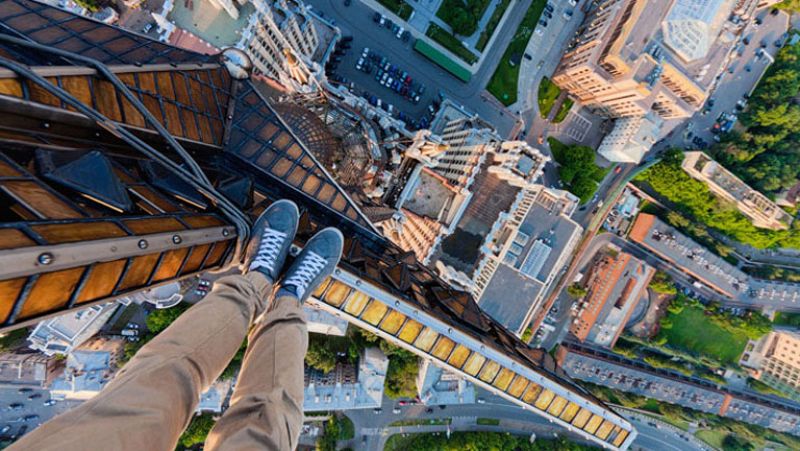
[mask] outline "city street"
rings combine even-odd
[[[370,409],[353,410],[345,412],[355,425],[355,436],[350,446],[354,449],[381,451],[389,436],[395,433],[411,433],[456,430],[491,430],[501,432],[509,431],[525,435],[533,433],[539,438],[550,438],[560,435],[576,441],[582,441],[581,438],[537,415],[488,392],[477,388],[476,396],[484,400],[484,404],[450,405],[443,409],[438,406],[426,406],[422,405],[399,406],[392,400],[385,397],[380,414]],[[633,449],[697,450],[707,449],[698,441],[689,435],[655,419],[626,410],[618,411],[633,423],[639,434],[633,445]],[[389,427],[391,423],[402,420],[437,419],[452,418],[451,426],[415,426]],[[478,426],[475,421],[479,418],[497,419],[501,421],[500,426]],[[401,409],[400,414],[393,414],[395,405]],[[425,412],[429,407],[434,410],[430,413]]]
[[[326,19],[335,21],[335,25],[341,29],[343,34],[353,36],[352,46],[350,58],[365,47],[376,50],[389,59],[394,64],[408,71],[414,79],[427,86],[426,96],[436,96],[440,89],[446,96],[494,125],[501,136],[507,136],[514,127],[517,117],[489,94],[484,89],[532,0],[521,0],[511,5],[512,10],[508,20],[496,30],[497,36],[492,45],[486,49],[487,55],[480,67],[468,83],[463,83],[412,49],[413,39],[408,43],[404,43],[395,37],[385,28],[379,28],[372,20],[374,10],[360,1],[354,1],[348,8],[342,0],[310,0],[306,3],[311,6],[312,10]],[[369,91],[379,97],[389,94],[388,90],[380,86],[372,79],[366,80],[366,86],[361,86],[359,80],[348,75],[348,72],[341,72],[344,76],[357,83],[356,92]],[[357,57],[351,63],[349,59],[344,59],[340,65],[341,71],[350,70],[356,71],[353,67]],[[408,102],[391,102],[397,107],[408,109]],[[421,99],[420,105],[426,105],[425,100]],[[396,16],[390,16],[392,20],[397,21]]]
[[[27,433],[51,418],[80,404],[73,401],[60,401],[51,406],[43,404],[51,398],[48,390],[36,389],[24,392],[20,392],[18,387],[7,385],[0,389],[0,429],[11,426],[7,432],[0,434],[0,438],[18,435],[24,426]],[[18,410],[13,410],[10,404],[21,404],[24,406]],[[37,418],[26,421],[22,418],[31,415],[37,415]],[[29,397],[39,395],[40,396],[31,400]]]

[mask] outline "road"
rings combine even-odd
[[[371,409],[346,411],[354,424],[356,433],[351,445],[354,449],[373,450],[382,450],[386,440],[391,434],[440,431],[447,431],[447,426],[434,427],[422,426],[388,427],[392,422],[404,420],[452,418],[451,430],[493,430],[523,434],[535,433],[537,437],[548,438],[560,435],[576,441],[583,441],[580,437],[559,426],[554,425],[539,415],[535,414],[481,389],[476,389],[478,398],[485,400],[484,404],[451,405],[443,409],[432,405],[433,412],[426,413],[427,406],[418,405],[410,406],[401,406],[400,414],[393,414],[396,403],[385,397],[381,412],[376,414]],[[639,435],[635,441],[633,449],[660,450],[689,450],[704,449],[694,438],[659,421],[625,410],[619,412],[629,419],[639,431]],[[475,425],[476,418],[489,418],[501,420],[501,424],[495,428]],[[659,424],[653,427],[648,423]],[[685,435],[690,437],[688,443]]]
[[[18,387],[5,383],[0,390],[0,429],[10,425],[10,430],[2,434],[2,437],[10,437],[18,434],[23,426],[27,426],[26,432],[29,432],[53,417],[80,404],[74,401],[60,401],[49,407],[43,404],[50,399],[49,391],[42,389],[33,389],[28,392],[20,392]],[[24,406],[19,410],[12,410],[9,405],[18,403]],[[38,415],[38,418],[26,421],[21,418],[30,415]],[[36,395],[40,397],[32,399],[28,398]]]
[[[357,83],[356,92],[369,91],[377,96],[390,93],[386,89],[376,84],[373,79],[365,80],[347,75],[358,58],[352,59],[352,54],[366,47],[377,50],[396,65],[407,69],[417,81],[421,82],[427,86],[426,96],[437,95],[440,88],[448,98],[478,114],[484,119],[495,126],[501,136],[508,136],[517,121],[517,116],[506,108],[484,90],[498,63],[532,0],[520,0],[511,4],[512,11],[508,18],[495,33],[499,33],[491,46],[486,49],[487,55],[479,68],[468,83],[463,83],[412,49],[411,42],[405,43],[392,36],[389,30],[377,26],[372,20],[374,10],[360,1],[355,1],[347,8],[342,0],[309,0],[305,3],[312,6],[313,11],[329,20],[333,19],[344,35],[353,35],[351,54],[345,58],[340,65],[343,75]],[[396,107],[408,108],[408,101],[392,102]],[[422,100],[419,105],[427,105]],[[400,20],[393,16],[394,21]]]

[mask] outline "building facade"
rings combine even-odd
[[[747,345],[739,363],[750,370],[753,377],[775,388],[794,400],[800,400],[800,334],[786,330],[775,330],[758,340],[751,340]]]
[[[663,121],[651,112],[644,116],[637,116],[623,117],[615,120],[613,129],[603,139],[597,150],[599,154],[611,162],[630,163],[639,164],[646,153],[658,139]]]
[[[700,151],[685,152],[682,167],[690,176],[705,183],[714,194],[726,200],[735,204],[739,211],[749,218],[756,227],[766,228],[774,230],[783,230],[788,229],[793,221],[793,217],[764,195],[749,186],[705,153]]]
[[[219,55],[204,55],[180,49],[28,0],[10,0],[0,3],[0,24],[24,39],[0,33],[0,144],[0,193],[3,197],[0,227],[0,314],[4,330],[21,327],[57,314],[102,303],[156,285],[165,284],[209,270],[227,269],[239,264],[252,220],[273,201],[284,197],[297,202],[302,214],[295,244],[301,247],[319,229],[333,225],[346,236],[342,259],[334,274],[307,302],[427,359],[435,360],[450,371],[596,443],[615,449],[627,449],[637,435],[631,423],[560,374],[546,351],[528,348],[479,308],[470,294],[451,288],[412,255],[383,238],[350,195],[341,188],[307,148],[302,134],[290,128],[248,75],[248,64],[235,49]],[[92,178],[80,177],[91,170]]]

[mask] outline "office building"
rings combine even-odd
[[[106,384],[111,380],[113,373],[110,364],[111,354],[107,351],[90,351],[80,350],[71,352],[66,358],[66,368],[62,376],[55,379],[50,388],[51,398],[59,400],[79,400],[84,401],[90,399],[99,393]]]
[[[432,405],[474,404],[476,401],[474,385],[460,376],[443,369],[435,365],[430,360],[423,360],[420,364],[417,380],[418,397],[423,404]]]
[[[736,205],[737,209],[750,219],[755,226],[775,230],[787,230],[793,221],[793,217],[764,195],[753,189],[702,151],[685,152],[682,167],[690,176],[705,183],[714,194]]]
[[[389,360],[379,348],[371,347],[366,349],[361,353],[357,366],[349,363],[337,363],[335,368],[327,374],[315,369],[306,367],[304,384],[305,386],[303,412],[345,410],[375,408],[382,406],[384,384],[388,368]]]
[[[588,292],[584,299],[578,301],[578,309],[570,329],[571,333],[581,342],[587,341],[596,345],[612,349],[615,343],[642,297],[647,295],[646,289],[656,270],[629,254],[614,248],[607,248],[598,252],[591,264],[585,285]]]
[[[597,150],[599,154],[611,162],[628,163],[638,164],[658,139],[663,121],[651,112],[646,115],[623,117],[615,120],[613,129],[603,139]]]
[[[63,367],[55,357],[44,355],[42,353],[20,350],[15,352],[7,352],[0,355],[0,387],[17,386],[21,386],[35,388],[45,388],[51,383]]]
[[[300,247],[321,227],[336,226],[346,238],[339,270],[306,301],[423,358],[434,359],[452,372],[598,444],[613,448],[628,448],[637,435],[632,424],[557,372],[546,352],[527,347],[478,307],[470,293],[454,290],[418,260],[383,237],[353,199],[310,152],[301,129],[292,129],[249,76],[246,55],[234,48],[219,55],[205,55],[184,50],[28,0],[10,0],[0,3],[0,24],[25,40],[0,33],[0,61],[5,62],[0,90],[0,190],[3,221],[0,225],[0,317],[5,330],[41,321],[44,316],[89,307],[149,287],[195,276],[199,272],[228,269],[238,265],[253,219],[273,201],[284,197],[295,201],[302,211],[295,243]],[[91,170],[92,178],[80,177]]]
[[[120,305],[116,301],[104,304],[96,305],[84,309],[72,311],[41,322],[36,326],[28,338],[30,349],[41,351],[46,355],[51,356],[56,354],[67,355],[97,333],[111,317]]]
[[[652,1],[624,0],[603,0],[598,2],[587,15],[570,50],[565,53],[553,76],[554,83],[597,113],[610,118],[646,116],[651,111],[662,119],[688,118],[701,107],[713,86],[717,75],[723,68],[735,43],[739,25],[729,21],[734,6],[732,0],[678,0]]]
[[[757,340],[749,341],[739,363],[750,371],[753,377],[775,388],[794,400],[800,400],[800,334],[793,331],[783,330],[775,330]]]

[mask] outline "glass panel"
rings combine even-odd
[[[416,339],[423,327],[422,324],[412,319],[408,319],[402,329],[398,336],[402,340],[407,343],[412,343]]]
[[[529,381],[525,378],[521,376],[517,375],[516,377],[508,389],[508,393],[513,397],[518,398],[521,396]]]
[[[474,351],[469,357],[467,361],[462,370],[468,374],[474,376],[478,373],[486,360],[484,356]]]
[[[455,346],[454,342],[445,336],[441,336],[433,350],[431,354],[443,361],[445,361]]]
[[[120,291],[142,286],[148,281],[158,260],[159,254],[150,254],[133,258],[130,263],[123,279],[119,286]]]
[[[626,430],[622,430],[619,434],[614,440],[613,443],[615,446],[620,447],[628,436],[630,432]]]
[[[461,368],[469,355],[470,349],[460,344],[455,348],[448,361],[451,365],[457,368]]]
[[[559,396],[553,401],[548,409],[548,413],[549,413],[555,416],[559,416],[562,412],[568,403],[567,400]]]
[[[344,302],[347,298],[351,291],[351,289],[342,283],[338,281],[334,281],[330,286],[324,298],[324,302],[335,307],[340,307]],[[316,294],[321,295],[321,293],[314,292]],[[322,287],[323,287],[327,284],[323,284]]]
[[[395,310],[391,310],[380,325],[380,329],[392,335],[395,335],[402,325],[404,320],[405,320],[406,316],[399,312]]]
[[[608,437],[614,426],[612,422],[605,420],[598,429],[595,435],[599,438],[604,440]]]
[[[493,361],[488,361],[479,374],[479,378],[485,382],[491,382],[497,374],[499,372],[500,366],[499,364]]]
[[[541,410],[545,410],[551,402],[555,397],[555,394],[549,390],[544,390],[540,395],[536,401],[535,404],[536,407]]]
[[[178,273],[186,256],[187,256],[189,248],[182,248],[180,249],[175,249],[164,253],[156,273],[153,278],[153,282],[158,282],[169,279],[174,278]]]
[[[579,428],[583,428],[583,427],[592,415],[590,411],[582,407],[573,421],[572,424]]]
[[[559,417],[563,420],[570,423],[580,409],[579,405],[571,401],[564,410]]]
[[[124,259],[102,263],[98,263],[93,266],[84,282],[76,302],[81,303],[102,298],[110,295],[115,287],[125,267],[126,260]]]
[[[535,401],[539,394],[542,390],[542,387],[535,383],[531,383],[522,398],[526,403],[531,404]]]
[[[380,301],[373,299],[368,306],[361,317],[361,319],[372,325],[378,325],[388,310],[388,307]]]
[[[363,310],[370,298],[366,294],[356,291],[354,291],[350,297],[345,307],[345,311],[355,316],[359,316]]]
[[[5,321],[13,308],[15,303],[27,280],[26,276],[21,278],[11,279],[0,281],[0,321]]]
[[[425,327],[413,345],[427,353],[430,350],[438,336],[438,334],[429,327]]]
[[[593,435],[603,421],[602,417],[595,415],[594,414],[583,429],[587,432]]]
[[[503,368],[500,373],[494,381],[493,385],[499,389],[505,391],[508,386],[513,378],[515,374],[513,371]]]
[[[36,316],[65,307],[67,303],[70,299],[84,271],[84,267],[80,267],[65,270],[42,274],[38,277],[26,299],[18,318],[24,319]]]

